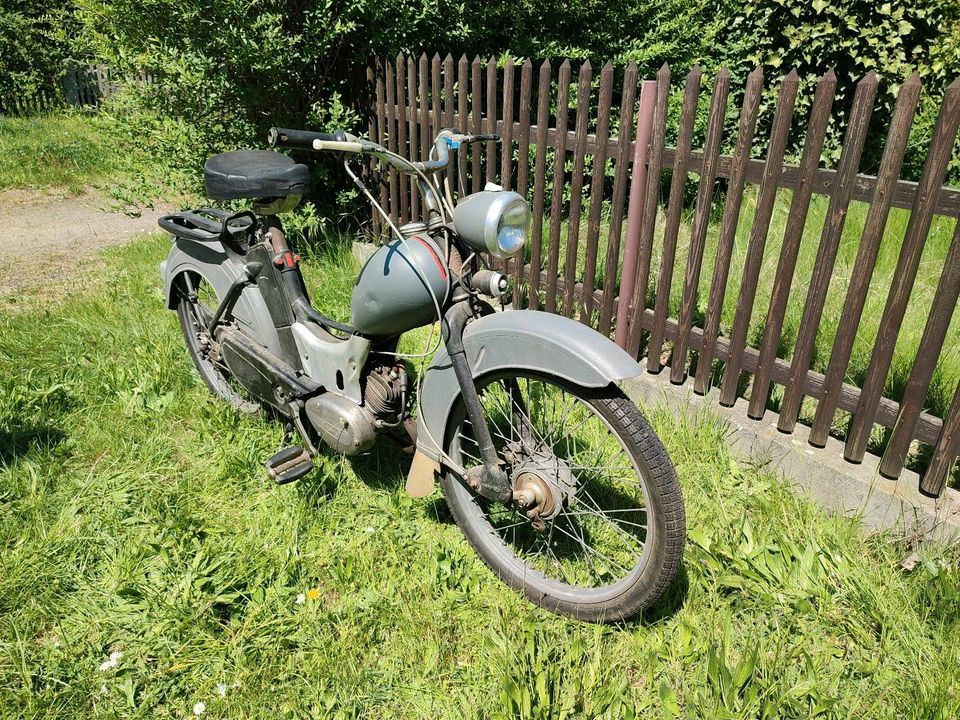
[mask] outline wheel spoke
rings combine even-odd
[[[503,456],[513,467],[505,467],[516,483],[519,470],[534,477],[521,482],[535,484],[538,502],[561,503],[543,530],[536,530],[527,517],[513,506],[490,503],[477,497],[475,503],[499,543],[519,561],[556,582],[577,588],[598,588],[628,575],[644,555],[649,521],[640,473],[624,441],[591,402],[561,385],[540,378],[522,375],[497,377],[477,386],[490,434],[501,453],[505,447],[522,448],[522,454]],[[455,436],[459,453],[465,464],[481,463],[469,419],[463,418]]]

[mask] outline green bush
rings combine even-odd
[[[5,114],[18,107],[44,104],[59,94],[64,62],[68,47],[63,29],[70,14],[69,5],[51,0],[5,0],[0,6],[0,114]]]
[[[832,66],[838,72],[838,88],[834,119],[825,152],[827,162],[836,162],[855,82],[872,69],[880,76],[878,107],[862,168],[875,169],[898,84],[914,68],[921,73],[927,93],[905,166],[908,176],[917,176],[943,87],[960,71],[960,5],[951,0],[875,3],[868,0],[737,0],[678,0],[626,2],[519,0],[509,3],[442,0],[307,0],[294,4],[273,0],[252,4],[244,0],[200,1],[74,0],[78,32],[72,48],[77,56],[96,57],[121,70],[145,70],[157,78],[143,98],[190,151],[181,159],[194,169],[204,154],[262,141],[264,130],[273,124],[364,130],[365,71],[370,56],[429,53],[477,56],[592,59],[596,67],[609,59],[621,65],[636,60],[642,77],[651,77],[663,62],[671,63],[675,88],[688,68],[700,62],[707,83],[723,63],[733,72],[731,106],[736,106],[747,73],[758,63],[765,69],[767,90],[756,144],[763,146],[780,75],[795,65],[801,74],[798,118],[808,111],[816,78]],[[702,136],[708,92],[705,88],[696,135]],[[790,151],[798,153],[803,134],[797,131]],[[732,136],[737,120],[732,112],[728,122]],[[325,184],[329,170],[317,170]]]
[[[581,2],[563,5],[530,0],[508,4],[438,0],[414,3],[397,0],[349,0],[337,3],[319,0],[293,5],[275,0],[253,4],[238,0],[208,3],[195,0],[142,3],[135,0],[76,0],[81,31],[77,52],[96,56],[121,69],[147,70],[158,79],[148,99],[154,108],[192,123],[213,148],[245,143],[272,124],[317,121],[328,126],[358,119],[368,57],[407,53],[436,52],[487,56],[504,52],[531,57],[562,56],[639,62],[642,72],[653,72],[664,60],[683,66],[709,56],[717,22],[706,1],[638,4]]]
[[[775,78],[796,67],[802,80],[796,108],[799,118],[808,114],[818,78],[831,68],[837,73],[837,89],[832,121],[824,152],[825,160],[833,165],[839,158],[842,137],[857,81],[872,71],[877,74],[879,82],[874,119],[861,166],[866,172],[877,169],[884,137],[899,86],[914,70],[919,73],[926,90],[904,166],[904,176],[916,179],[922,167],[943,89],[960,74],[960,5],[953,0],[934,0],[877,2],[866,0],[749,0],[728,4],[723,12],[728,20],[721,51],[736,78],[744,78],[757,64],[764,69],[768,87],[762,112],[762,124],[771,122],[778,86]],[[796,130],[791,150],[797,154],[804,137]],[[955,162],[951,177],[960,178]],[[803,128],[806,123],[795,122],[795,128]]]

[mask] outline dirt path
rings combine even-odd
[[[137,218],[121,212],[107,210],[107,201],[93,190],[76,196],[65,192],[15,189],[0,192],[0,297],[8,297],[40,289],[56,291],[75,283],[85,263],[102,248],[121,245],[142,232],[158,232],[157,218],[176,209],[165,204],[143,209]]]

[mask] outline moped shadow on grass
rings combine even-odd
[[[310,185],[308,168],[271,150],[227,152],[210,158],[203,169],[207,194],[216,201],[251,199],[252,210],[234,214],[208,208],[165,216],[159,224],[173,236],[173,248],[161,267],[168,306],[177,312],[189,354],[209,389],[244,413],[269,408],[290,423],[303,444],[285,448],[266,461],[268,475],[281,485],[310,473],[320,443],[348,456],[367,451],[381,435],[396,438],[413,454],[406,490],[416,497],[429,496],[438,477],[453,518],[482,559],[503,582],[544,608],[587,621],[619,621],[649,608],[663,595],[680,569],[685,535],[684,507],[674,468],[658,436],[616,383],[640,372],[633,359],[608,339],[574,320],[543,312],[506,309],[510,282],[488,263],[522,253],[531,217],[524,197],[493,185],[455,201],[447,168],[456,166],[456,151],[465,144],[499,138],[441,130],[424,162],[411,161],[373,142],[346,135],[273,128],[269,145],[343,154],[346,171],[391,228],[393,240],[379,248],[362,268],[353,290],[349,325],[324,316],[310,303],[296,253],[284,235],[279,215],[294,208]],[[397,226],[351,169],[350,158],[372,157],[410,176],[418,189],[428,221]],[[430,337],[422,355],[397,352],[402,333],[430,325]],[[407,360],[422,360],[416,383],[411,383]]]

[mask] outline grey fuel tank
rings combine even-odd
[[[399,238],[379,248],[368,261],[359,274],[352,294],[351,311],[351,325],[359,332],[372,337],[392,336],[428,324],[437,317],[432,293],[442,308],[450,286],[450,274],[444,255],[438,245],[426,235],[412,235],[403,242]]]

